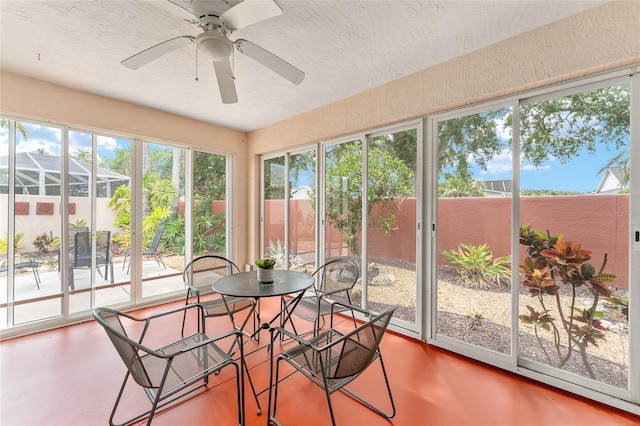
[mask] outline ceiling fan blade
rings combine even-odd
[[[281,15],[283,12],[279,5],[274,0],[245,0],[223,13],[221,17],[224,22],[230,27],[235,30],[243,28],[261,21]]]
[[[195,17],[191,11],[191,10],[185,8],[179,4],[175,3],[170,0],[143,0],[153,4],[157,7],[162,9],[184,20],[191,21],[195,19]]]
[[[181,36],[163,42],[149,48],[121,61],[121,64],[127,68],[135,70],[160,57],[177,49],[195,42],[195,37],[191,36]]]
[[[221,98],[224,104],[229,104],[238,102],[238,100],[231,64],[229,59],[219,61],[213,61],[214,68],[220,92]]]
[[[255,44],[249,41],[243,39],[235,40],[235,44],[239,52],[244,54],[259,63],[275,72],[291,82],[298,85],[305,79],[305,73],[277,56]]]

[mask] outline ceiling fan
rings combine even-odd
[[[212,61],[223,103],[230,104],[238,101],[231,62],[234,49],[275,72],[296,85],[300,84],[305,76],[304,72],[270,52],[245,39],[230,40],[229,36],[232,32],[256,23],[283,14],[280,6],[273,0],[190,0],[190,10],[169,0],[158,1],[146,0],[191,23],[198,25],[204,31],[196,36],[186,35],[167,40],[142,51],[122,61],[122,65],[130,69],[136,69],[179,48],[195,43],[199,52],[204,53]]]

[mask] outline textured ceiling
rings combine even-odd
[[[1,0],[0,5],[0,66],[2,70],[244,131],[251,131],[333,102],[596,6],[605,1],[453,1],[277,1],[284,13],[280,16],[241,29],[230,35],[232,40],[244,38],[274,53],[304,71],[307,78],[297,87],[263,66],[240,54],[235,55],[235,76],[239,103],[226,105],[221,102],[213,68],[201,55],[197,62],[198,78],[196,82],[196,48],[191,45],[175,51],[134,71],[123,67],[119,61],[162,41],[184,35],[196,36],[201,30],[150,1],[52,1]],[[175,0],[188,8],[190,0]]]

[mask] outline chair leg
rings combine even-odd
[[[280,357],[277,358],[275,364],[275,382],[274,379],[274,373],[273,350],[271,351],[270,374],[270,384],[268,396],[268,406],[267,421],[268,425],[273,424],[280,425],[275,418],[276,414],[279,378]],[[275,335],[272,332],[271,340],[271,344],[273,347]]]
[[[386,412],[371,403],[352,391],[347,388],[346,386],[341,389],[352,397],[360,402],[381,416],[390,419],[394,417],[396,413],[395,403],[393,399],[389,382],[385,367],[383,362],[381,353],[379,353],[377,357],[380,363],[381,368],[385,382],[391,408],[391,412]]]
[[[255,401],[257,406],[257,413],[259,416],[262,412],[261,406],[259,401],[255,387],[250,374],[249,375],[249,370],[245,360],[243,356],[241,356],[242,360],[242,364],[241,368],[244,368],[247,373],[247,377],[250,385],[251,390],[254,396]]]
[[[156,260],[159,266],[162,265],[166,270],[166,266],[163,261],[161,256],[159,254],[155,254]]]
[[[328,406],[331,418],[332,424],[334,426],[336,426],[336,423],[333,408],[331,401],[331,395],[327,381],[323,372],[324,388],[324,389],[327,399]]]
[[[40,290],[40,284],[41,282],[38,270],[38,266],[33,260],[31,265],[34,276],[38,290]]]
[[[74,268],[73,266],[70,268],[69,277],[71,291],[75,289],[74,276]]]

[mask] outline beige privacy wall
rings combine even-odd
[[[520,92],[627,66],[640,65],[640,0],[629,1],[614,1],[549,25],[534,30],[367,91],[253,132],[249,133],[249,158],[254,161],[250,169],[251,180],[249,210],[259,212],[259,154],[330,139],[334,137],[447,110]],[[255,256],[259,250],[259,218],[255,215],[249,225],[249,244]]]
[[[248,177],[244,171],[247,162],[246,133],[108,98],[9,73],[4,72],[0,73],[0,112],[14,116],[86,128],[90,130],[121,134],[126,137],[134,137],[151,141],[169,142],[234,155],[236,163],[236,174],[233,178],[236,193],[235,216],[242,225],[236,226],[233,258],[244,264],[246,251],[246,210]],[[242,212],[239,218],[238,212]]]

